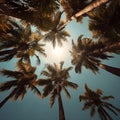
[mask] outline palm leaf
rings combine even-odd
[[[90,108],[94,103],[92,102],[85,102],[83,107],[82,110],[85,110]]]
[[[88,97],[84,95],[80,95],[79,97],[80,103],[83,99],[84,102],[84,100],[88,100],[89,98]]]
[[[110,99],[114,99],[114,97],[112,96],[104,96],[100,99],[106,100]]]
[[[102,103],[106,105],[107,105],[112,108],[119,112],[120,112],[120,109],[111,104],[107,102]]]
[[[61,61],[60,64],[60,69],[62,70],[64,63],[64,61]]]
[[[8,81],[4,83],[1,83],[0,86],[0,91],[3,91],[8,90],[12,87],[16,86],[17,84],[17,80],[10,80],[12,81]]]
[[[95,105],[92,105],[90,113],[90,114],[92,118],[95,114],[96,110],[95,109]]]
[[[52,73],[56,74],[56,68],[53,66],[48,64],[47,66],[47,70],[51,73]],[[54,63],[54,65],[55,65],[55,64]]]
[[[47,71],[43,70],[41,73],[41,75],[43,75],[47,77],[50,77],[51,74]]]
[[[41,62],[39,56],[35,54],[35,55],[37,59],[37,64],[38,66]]]
[[[3,69],[5,70],[0,70],[0,73],[8,77],[17,78],[23,75],[21,72],[8,70]]]
[[[13,98],[16,102],[17,98],[18,100],[20,96],[21,99],[21,95],[23,96],[25,96],[21,94],[26,93],[25,92],[26,90],[25,86],[21,86],[17,87],[17,89],[15,95],[14,94]]]
[[[51,83],[51,80],[47,79],[38,79],[37,82],[38,85],[42,86],[47,85]]]
[[[100,106],[97,110],[99,115],[101,119],[102,120],[108,120],[106,115],[105,114],[101,109],[101,108]]]
[[[55,102],[55,99],[57,95],[57,90],[55,88],[51,94],[50,99],[50,107],[52,107]]]
[[[65,93],[67,98],[70,99],[71,97],[70,93],[68,91],[64,86],[63,89]]]
[[[49,95],[52,91],[54,86],[51,84],[49,84],[45,86],[43,90],[43,98]]]
[[[115,110],[108,106],[109,105],[104,105],[104,106],[117,116],[118,115]],[[120,111],[119,110],[119,112],[120,112]]]
[[[21,102],[22,101],[27,91],[25,90],[27,89],[23,89],[21,93],[18,98]]]
[[[76,89],[78,88],[78,85],[72,82],[66,81],[64,85],[71,88]]]
[[[31,90],[33,90],[35,94],[37,94],[38,97],[41,98],[41,93],[37,87],[33,85],[30,85]]]

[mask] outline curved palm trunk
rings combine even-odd
[[[105,3],[109,1],[110,0],[97,0],[87,6],[83,9],[81,10],[71,17],[71,19],[66,21],[61,27],[60,25],[60,28],[57,29],[60,30],[64,28],[70,21],[78,17],[79,17],[84,14],[94,9],[95,8],[96,8]]]
[[[15,94],[16,90],[15,88],[2,102],[0,102],[0,108],[13,96]]]
[[[65,120],[64,108],[63,107],[62,99],[59,88],[58,86],[58,98],[59,110],[59,120]]]
[[[75,18],[80,16],[94,9],[95,8],[96,8],[105,3],[109,1],[110,0],[96,0],[87,6],[82,10],[81,10],[78,12],[73,16],[72,15],[72,19],[76,19]]]
[[[115,75],[120,76],[120,68],[113,67],[103,64],[99,63],[95,63],[97,66]]]

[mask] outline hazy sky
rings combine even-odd
[[[84,84],[87,83],[89,87],[95,90],[98,88],[102,89],[104,91],[104,95],[111,95],[115,96],[116,99],[109,101],[115,105],[115,106],[120,107],[120,97],[119,90],[120,82],[120,78],[105,71],[100,69],[99,74],[94,75],[91,71],[88,70],[83,67],[82,72],[82,74],[75,74],[74,69],[70,72],[71,76],[70,80],[78,84],[79,86],[80,87],[76,91],[71,89],[69,90],[71,94],[71,99],[67,100],[65,95],[63,93],[63,103],[65,112],[66,120],[100,120],[98,115],[96,114],[94,118],[91,118],[89,114],[89,110],[83,111],[82,112],[83,102],[79,102],[79,96],[80,94],[84,94]],[[39,99],[33,92],[29,91],[28,92],[22,101],[18,101],[12,102],[14,101],[10,100],[0,109],[0,120],[58,120],[58,107],[57,100],[52,109],[49,107],[49,97],[48,97],[44,99]],[[75,42],[76,41],[78,36],[83,33],[84,37],[90,37],[91,35],[88,31],[87,20],[86,18],[82,24],[78,24],[74,21],[72,22],[67,25],[67,29],[71,35],[72,36],[68,39],[68,43],[65,43],[62,51],[62,47],[61,50],[62,52],[59,54],[64,54],[62,58],[58,56],[58,54],[53,52],[55,51],[52,48],[51,44],[47,44],[46,49],[48,56],[47,58],[42,58],[40,67],[39,65],[37,72],[39,78],[40,76],[41,71],[44,67],[44,64],[49,63],[56,62],[58,63],[63,60],[65,61],[65,65],[63,66],[67,67],[69,64],[71,67],[70,60],[70,56],[69,51],[71,47],[71,42],[72,38]],[[116,55],[115,56],[115,57],[108,61],[104,61],[105,64],[110,65],[116,67],[120,67],[120,56]],[[0,68],[7,68],[13,70],[14,70],[15,66],[15,60],[5,63],[0,63]],[[7,96],[9,92],[8,91],[4,93],[0,93],[0,101]],[[0,76],[0,82],[2,82],[8,79],[4,77]],[[114,120],[120,120],[120,118],[113,116]],[[33,61],[32,59],[34,65],[36,64],[35,60],[37,59],[33,58]]]

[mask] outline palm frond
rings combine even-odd
[[[43,75],[47,77],[50,77],[51,75],[48,71],[44,70],[41,72],[41,75]]]
[[[55,98],[57,97],[57,90],[55,88],[51,94],[50,99],[50,107],[52,107],[55,102]]]
[[[35,55],[37,59],[37,64],[38,66],[41,62],[39,56],[35,54]]]
[[[117,116],[118,115],[116,111],[107,105],[104,105],[104,107],[105,107]],[[119,112],[120,112],[120,111],[119,110]]]
[[[120,112],[120,109],[111,104],[107,102],[104,102],[102,103],[114,109],[119,112]]]
[[[110,99],[114,99],[114,96],[110,96],[112,95],[108,96],[104,96],[100,99],[106,100]]]
[[[23,75],[21,72],[8,70],[2,69],[4,70],[0,70],[0,73],[8,77],[17,78]]]
[[[78,85],[77,84],[72,82],[66,81],[64,85],[67,87],[69,87],[76,90],[78,87]]]
[[[60,64],[60,69],[62,70],[64,63],[64,61],[61,61]]]
[[[23,96],[25,95],[22,95],[26,93],[26,89],[25,86],[20,86],[18,87],[17,88],[15,95],[14,93],[13,100],[17,101],[16,100],[21,98],[22,100],[21,96],[25,97]]]
[[[88,97],[84,95],[80,95],[79,98],[80,102],[85,100],[85,101],[89,99]]]
[[[102,119],[100,120],[108,120],[107,116],[105,114],[101,109],[101,108],[100,106],[97,110],[100,118]]]
[[[45,86],[43,90],[43,98],[48,96],[52,91],[54,86],[51,84],[49,84]]]
[[[90,112],[91,117],[93,117],[95,114],[96,110],[95,109],[95,105],[92,105]]]
[[[58,11],[55,15],[54,20],[53,30],[54,28],[55,30],[60,22],[61,17],[62,13],[62,12]]]
[[[33,85],[30,85],[30,89],[33,91],[34,91],[35,94],[40,98],[41,98],[41,93],[37,87]]]
[[[51,80],[47,79],[38,79],[37,82],[38,85],[42,86],[47,85],[51,83]]]
[[[8,90],[13,87],[17,85],[17,80],[10,80],[12,81],[3,82],[5,83],[0,83],[0,91],[3,91]]]
[[[90,108],[93,104],[93,102],[85,102],[83,107],[82,110],[85,110]]]
[[[52,73],[56,74],[56,68],[54,67],[55,65],[54,63],[54,66],[53,66],[49,64],[48,63],[47,67],[46,67],[49,72]]]
[[[27,91],[28,90],[24,89],[23,90],[19,96],[18,98],[21,102],[22,101]]]
[[[68,91],[64,86],[63,89],[65,93],[67,98],[70,99],[71,97],[70,93]]]

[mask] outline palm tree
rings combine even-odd
[[[120,20],[119,22],[120,17],[120,13],[117,11],[120,11],[120,7],[119,0],[115,0],[117,1],[112,1],[107,5],[99,6],[101,7],[97,8],[89,13],[90,20],[89,24],[89,28],[92,32],[93,33],[93,37],[98,38],[103,37],[105,41],[114,43],[115,42],[119,41],[120,43],[120,34],[119,36],[120,30]]]
[[[50,31],[44,35],[44,40],[47,41],[52,42],[54,48],[55,47],[57,42],[58,44],[58,45],[62,46],[62,41],[67,41],[67,37],[70,37],[70,35],[67,31],[63,30],[63,28],[58,30],[58,28],[64,24],[63,20],[62,22],[61,20],[61,16],[63,12],[58,11],[55,15],[53,21],[53,26],[52,26]]]
[[[88,1],[90,0],[75,0],[77,1],[71,0],[60,0],[60,3],[66,15],[66,20],[72,19],[70,18],[73,16],[78,12],[83,9],[94,1],[95,0]],[[81,21],[83,17],[83,14],[81,17],[80,15],[77,19],[76,17],[77,21]]]
[[[105,44],[100,41],[93,41],[92,39],[88,38],[83,38],[82,40],[82,35],[78,37],[77,43],[76,45],[73,41],[72,45],[73,45],[71,52],[72,57],[72,61],[71,61],[74,66],[75,64],[75,70],[78,74],[78,72],[81,73],[81,69],[83,65],[84,66],[88,69],[92,70],[93,74],[94,73],[98,72],[99,69],[97,68],[99,67],[103,69],[116,75],[120,76],[120,68],[116,68],[112,67],[102,64],[101,65],[101,60],[107,59],[113,57],[108,55],[108,52],[115,53],[117,52],[120,53],[120,44],[114,44],[116,45],[112,44],[111,46],[105,46]]]
[[[107,3],[109,0],[94,0],[84,8],[73,15],[71,16],[71,13],[69,19],[66,20],[66,22],[63,25],[58,28],[61,29],[64,28],[71,20],[75,19],[85,14],[86,14],[94,9],[100,6],[100,5]],[[68,11],[68,9],[67,8],[69,8],[70,9],[70,13],[72,12],[73,13],[73,10],[71,8],[70,4],[69,3],[68,0],[61,0],[61,4],[63,2],[65,6],[65,8],[63,7],[64,10],[66,8],[67,10],[64,11]],[[64,1],[67,1],[67,5],[66,2],[64,3]],[[66,5],[65,5],[66,4]],[[63,5],[62,5],[63,6]],[[68,5],[68,6],[67,6]],[[67,12],[66,12],[67,13]]]
[[[52,25],[52,18],[55,12],[59,9],[59,5],[58,0],[41,0],[43,1],[35,0],[16,1],[14,0],[1,0],[0,3],[1,1],[0,8],[0,13],[3,14],[10,16],[15,17],[30,23],[36,26],[45,31],[50,30],[50,29]]]
[[[57,64],[51,65],[48,64],[47,66],[47,70],[43,70],[41,74],[47,77],[47,79],[44,79],[39,81],[39,85],[41,85],[45,86],[43,90],[43,98],[49,95],[49,94],[51,95],[50,98],[50,107],[51,105],[51,108],[54,103],[56,98],[58,99],[59,109],[59,120],[65,120],[64,110],[63,105],[61,93],[63,89],[69,99],[71,97],[70,94],[66,88],[66,87],[70,87],[74,89],[77,89],[78,85],[72,82],[68,81],[69,76],[70,78],[69,71],[70,69],[71,71],[72,67],[64,68],[63,70],[63,66],[64,62],[62,62],[61,61],[60,66],[56,65]]]
[[[38,61],[40,61],[40,60],[37,54],[36,53],[36,52],[40,53],[45,56],[46,56],[44,49],[42,47],[45,45],[40,43],[40,42],[42,35],[38,32],[33,32],[31,31],[31,27],[28,23],[26,26],[23,26],[22,24],[15,22],[11,19],[7,20],[9,28],[4,31],[2,31],[3,35],[0,38],[1,38],[0,41],[0,61],[6,61],[10,60],[14,57],[15,57],[19,58],[23,60],[30,59],[30,55],[31,56],[35,55],[36,56]]]
[[[0,73],[7,77],[13,78],[10,81],[4,82],[0,84],[0,91],[2,92],[8,90],[12,89],[11,90],[11,91],[9,95],[4,99],[0,102],[0,108],[11,98],[13,98],[15,100],[20,99],[18,100],[22,100],[28,89],[30,89],[36,93],[40,98],[41,96],[41,94],[39,90],[36,86],[38,85],[37,82],[37,75],[35,73],[36,68],[31,66],[29,62],[28,63],[24,63],[20,61],[17,64],[18,69],[17,71],[13,71],[4,69],[5,70],[0,70]]]
[[[97,109],[97,111],[101,119],[102,120],[113,120],[113,119],[107,111],[108,110],[110,111],[117,116],[119,114],[116,112],[120,112],[120,109],[119,109],[111,104],[111,103],[105,101],[108,100],[111,98],[115,98],[112,96],[102,96],[103,93],[102,90],[98,89],[95,91],[91,90],[87,85],[86,83],[85,85],[85,91],[84,95],[81,95],[79,96],[80,102],[83,101],[85,101],[84,105],[83,110],[90,109],[91,109],[90,112],[91,117],[93,117]]]

